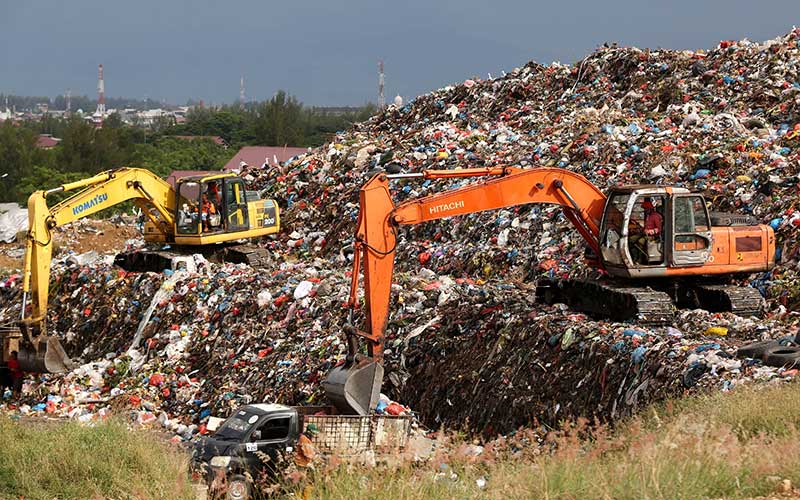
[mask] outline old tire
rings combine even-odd
[[[226,499],[229,500],[247,500],[251,498],[252,490],[251,492],[252,486],[249,480],[245,476],[237,474],[232,476],[228,479]]]
[[[782,346],[778,346],[768,349],[763,355],[763,360],[766,365],[775,367],[800,366],[800,347]]]
[[[766,341],[758,341],[747,344],[739,348],[736,353],[736,358],[749,358],[760,359],[766,351],[772,348],[780,346],[778,341],[772,340]]]

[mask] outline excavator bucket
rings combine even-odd
[[[39,373],[62,373],[70,370],[72,362],[64,350],[57,338],[50,336],[40,336],[39,341],[38,348],[28,345],[21,344],[18,356],[21,371]]]
[[[341,413],[346,414],[368,415],[377,405],[383,378],[384,370],[383,365],[373,361],[361,366],[356,366],[355,364],[343,365],[332,370],[322,385],[329,400]]]
[[[44,335],[40,335],[33,337],[34,343],[30,342],[25,334],[24,336],[26,326],[23,323],[20,327],[24,334],[19,338],[18,349],[18,358],[21,370],[26,372],[41,373],[60,373],[68,371],[73,368],[73,363],[63,348],[57,337]]]

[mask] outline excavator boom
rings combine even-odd
[[[63,185],[51,190],[34,192],[28,199],[29,229],[27,234],[23,276],[23,299],[19,335],[11,337],[4,345],[5,355],[14,350],[18,350],[21,368],[26,371],[39,372],[60,372],[68,369],[71,363],[57,339],[46,335],[45,322],[48,302],[50,269],[52,257],[52,231],[57,227],[90,215],[128,200],[144,201],[155,207],[164,222],[163,228],[173,227],[174,217],[170,207],[175,206],[175,193],[171,186],[150,171],[132,168],[122,168],[101,173],[89,178]],[[46,203],[47,196],[59,192],[65,192],[81,189],[81,191],[51,208]]]

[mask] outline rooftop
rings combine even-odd
[[[49,149],[53,148],[59,144],[63,140],[59,138],[55,138],[51,135],[47,134],[40,134],[37,139],[36,143],[36,147],[43,149]]]
[[[242,162],[251,167],[275,166],[288,160],[293,157],[308,152],[308,148],[296,147],[275,147],[253,146],[246,146],[239,150],[227,163],[222,169],[226,171],[235,170],[240,170],[242,166]]]

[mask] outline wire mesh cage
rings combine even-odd
[[[404,449],[408,441],[412,420],[411,416],[362,416],[342,415],[326,416],[308,416],[304,418],[303,431],[312,423],[319,429],[319,433],[314,437],[314,444],[320,451],[335,454],[342,456],[360,454],[370,450],[380,453],[396,452]]]

